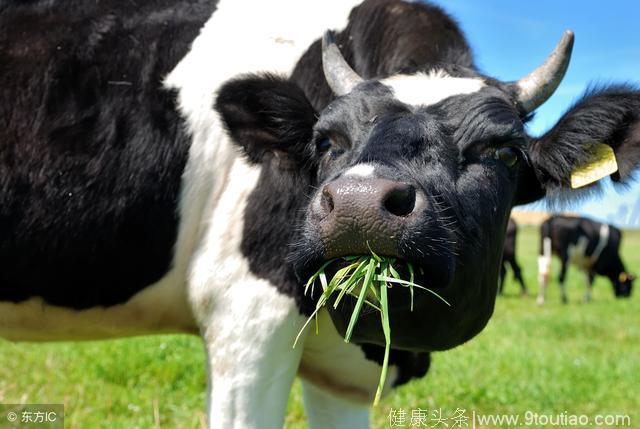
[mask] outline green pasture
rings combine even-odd
[[[431,414],[440,410],[442,417],[450,417],[447,427],[440,423],[436,428],[454,427],[453,414],[457,408],[467,414],[511,414],[525,416],[526,412],[542,415],[585,415],[592,419],[599,415],[629,415],[631,427],[640,428],[640,280],[631,300],[615,300],[608,280],[600,278],[595,282],[593,302],[583,303],[584,277],[573,268],[568,275],[569,305],[561,305],[557,282],[558,262],[554,261],[554,281],[550,284],[545,307],[535,305],[538,237],[536,228],[521,228],[518,240],[518,255],[531,295],[521,298],[518,286],[508,276],[504,296],[498,299],[494,316],[485,331],[470,342],[453,350],[433,355],[431,372],[423,379],[411,382],[383,400],[373,413],[373,427],[389,428],[389,414],[407,413],[404,427],[411,427],[411,416],[419,409],[428,414],[427,428],[434,424]],[[65,428],[199,428],[205,425],[205,402],[204,353],[198,338],[185,336],[159,336],[155,337],[100,342],[44,344],[17,344],[0,341],[0,403],[65,403]],[[622,254],[629,270],[640,274],[640,231],[625,232]],[[286,427],[305,428],[300,386],[296,382],[290,400]],[[563,427],[556,425],[532,425],[528,427]]]

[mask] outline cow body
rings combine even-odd
[[[507,270],[506,269],[507,264],[511,267],[514,277],[519,283],[521,288],[521,293],[526,296],[527,292],[527,289],[523,279],[521,269],[516,258],[516,248],[517,226],[516,222],[510,217],[507,227],[503,249],[503,252],[500,278],[499,293],[502,294],[503,290],[504,282]]]
[[[158,2],[135,12],[107,2],[89,8],[82,2],[46,5],[4,5],[1,16],[3,31],[0,43],[2,91],[0,95],[3,122],[1,162],[0,257],[5,267],[0,278],[1,334],[18,339],[80,338],[152,331],[195,331],[184,292],[175,286],[180,279],[170,271],[184,269],[171,262],[178,233],[180,188],[190,144],[175,103],[176,92],[163,90],[159,83],[184,56],[216,4],[195,3],[182,8],[183,15],[171,20],[172,6]],[[47,28],[46,34],[33,30],[37,27]]]
[[[408,297],[390,290],[393,347],[385,390],[427,372],[430,351],[452,348],[481,332],[493,310],[503,235],[511,205],[537,199],[566,183],[566,173],[545,160],[561,157],[566,165],[584,161],[587,155],[562,152],[544,136],[530,144],[522,126],[528,111],[542,99],[524,85],[503,84],[477,72],[466,39],[452,20],[436,6],[392,0],[368,0],[352,11],[355,2],[239,1],[166,2],[158,0],[138,6],[133,2],[5,2],[0,5],[1,28],[12,28],[0,35],[0,121],[5,125],[0,131],[0,253],[4,266],[0,288],[0,335],[13,340],[86,339],[163,332],[192,332],[201,335],[207,352],[209,426],[214,427],[281,427],[290,387],[296,374],[302,376],[305,407],[311,427],[362,427],[368,424],[367,404],[374,396],[383,357],[378,319],[364,314],[349,345],[342,340],[346,307],[319,312],[319,336],[303,332],[298,348],[291,347],[318,297],[304,295],[302,285],[323,260],[372,251],[415,263],[417,279],[456,303],[449,311],[427,294],[416,294],[416,311],[408,312]],[[340,29],[336,36],[349,63],[368,81],[344,94],[325,79],[327,63],[318,38],[326,28]],[[624,140],[620,179],[636,167],[636,135],[624,135],[611,120],[612,133]],[[627,125],[636,111],[637,94],[623,87],[596,96],[610,99],[620,92]],[[355,200],[350,221],[335,218],[350,212],[341,202]]]
[[[538,303],[544,303],[544,294],[548,283],[551,254],[555,255],[561,259],[561,268],[559,276],[562,300],[565,304],[568,300],[565,287],[566,273],[569,265],[573,265],[585,274],[587,282],[586,301],[591,301],[593,281],[596,275],[604,276],[610,279],[616,297],[628,297],[631,293],[633,275],[627,273],[620,257],[619,252],[622,235],[621,231],[614,226],[601,223],[585,218],[556,215],[543,222],[540,228],[541,235],[539,272],[540,288],[538,298]]]

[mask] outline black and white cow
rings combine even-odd
[[[209,427],[280,427],[283,421],[290,386],[297,373],[302,378],[306,413],[311,427],[367,427],[368,407],[378,381],[383,340],[378,317],[363,315],[349,345],[342,340],[350,305],[319,314],[320,335],[305,335],[295,350],[292,342],[314,305],[314,297],[304,296],[301,284],[324,260],[372,251],[414,263],[418,283],[438,290],[453,306],[417,292],[413,312],[401,287],[389,291],[393,347],[386,389],[427,372],[430,351],[449,349],[473,337],[484,328],[493,311],[504,234],[511,206],[568,191],[571,169],[589,162],[592,140],[608,143],[619,156],[618,180],[625,179],[640,161],[640,93],[627,86],[606,87],[589,93],[540,139],[527,136],[522,125],[557,87],[568,64],[573,38],[568,32],[543,66],[517,82],[501,82],[477,72],[468,44],[457,25],[436,6],[392,0],[367,0],[353,10],[354,2],[339,0],[317,2],[228,0],[210,1],[48,1],[0,2],[0,258],[0,335],[13,340],[100,338],[161,332],[199,332],[207,348]],[[318,38],[326,28],[338,29],[335,44],[326,36],[323,50]]]
[[[511,218],[509,218],[504,240],[503,251],[500,275],[500,281],[498,290],[499,294],[503,294],[504,283],[507,271],[507,264],[510,266],[513,273],[514,278],[519,282],[522,295],[527,295],[527,288],[523,278],[521,268],[516,259],[516,253],[517,223]]]
[[[559,276],[562,303],[568,303],[565,285],[567,268],[571,264],[583,271],[587,279],[586,301],[591,301],[593,282],[596,274],[610,278],[616,297],[630,297],[634,275],[627,272],[619,254],[622,232],[615,226],[597,222],[586,218],[559,215],[555,215],[543,222],[540,228],[539,285],[538,303],[543,305],[545,298],[545,292],[549,281],[551,260],[552,255],[558,256],[561,261],[561,268]]]

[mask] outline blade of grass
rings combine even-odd
[[[371,259],[367,268],[367,271],[361,287],[361,291],[353,311],[345,336],[345,342],[349,342],[359,314],[365,298],[367,293],[368,288],[371,287],[371,283],[373,278],[374,272],[377,263],[375,259]]]
[[[339,285],[342,280],[348,273],[358,266],[354,263],[342,268],[336,272],[334,276],[331,280],[329,284],[329,288],[332,285]]]
[[[362,273],[367,266],[365,262],[361,262],[352,274],[350,278],[345,283],[341,285],[341,290],[339,294],[334,303],[334,308],[338,308],[337,307],[340,301],[343,297],[360,278]]]
[[[370,301],[365,299],[365,304],[366,304],[379,311],[381,311],[381,308],[378,306],[374,304]]]
[[[375,287],[373,287],[369,289],[369,292],[373,295],[374,299],[378,302],[380,302],[379,296]]]
[[[414,280],[414,272],[413,267],[411,263],[407,263],[407,266],[410,276],[409,282],[415,285]],[[412,312],[413,310],[414,296],[414,291],[412,286],[410,286],[411,304],[410,311]],[[400,279],[400,275],[396,278]]]
[[[379,262],[383,261],[382,260],[382,258],[377,255],[371,248],[368,241],[367,240],[367,244],[366,242],[368,248],[371,253],[372,256]]]
[[[446,305],[450,306],[452,305],[441,296],[437,293],[432,290],[417,284],[407,281],[390,277],[380,275],[376,275],[376,280],[385,281],[393,283],[401,284],[406,286],[415,287],[425,290],[432,294],[444,302]]]
[[[324,263],[317,272],[313,274],[308,281],[305,287],[304,294],[306,295],[309,288],[311,285],[311,292],[313,295],[313,285],[320,274],[324,272],[327,266],[331,264],[334,261],[332,260]]]
[[[401,277],[400,275],[390,263],[389,266],[389,267],[391,274],[394,278],[401,279]]]
[[[356,264],[352,264],[339,270],[335,273],[333,277],[329,283],[327,288],[333,290],[342,286],[342,282],[345,277],[349,276],[348,280],[353,276],[349,274],[353,269]]]
[[[385,351],[379,383],[376,392],[373,405],[377,406],[381,397],[387,373],[390,350],[390,328],[388,308],[388,303],[386,287],[382,286],[380,290],[381,302],[381,315],[383,331],[385,338]]]
[[[314,311],[311,315],[307,320],[297,335],[295,339],[293,344],[293,348],[295,348],[300,337],[302,333],[308,325],[312,319],[316,318],[316,335],[317,333],[317,317],[315,317],[319,311],[319,310],[323,307],[318,305]]]
[[[323,291],[326,291],[328,286],[328,284],[325,272],[323,271],[319,276],[322,288],[323,288]]]

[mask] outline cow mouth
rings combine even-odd
[[[446,270],[437,269],[429,264],[425,264],[421,261],[411,260],[394,256],[381,255],[382,258],[390,262],[399,275],[402,280],[408,281],[413,276],[413,282],[423,288],[427,288],[431,290],[444,290],[448,284],[450,279]],[[369,255],[356,255],[341,257],[330,259],[322,259],[313,263],[306,265],[299,273],[302,280],[306,280],[319,271],[322,267],[327,280],[330,281],[336,274],[341,269],[346,267],[354,262],[354,258],[369,257],[373,257],[370,253]],[[388,289],[395,289],[394,285],[390,284]],[[401,286],[399,288],[406,289]]]
[[[398,277],[406,281],[412,280],[417,287],[410,287],[406,284],[387,282],[385,286],[379,281],[374,284],[376,294],[367,293],[367,300],[357,312],[357,319],[350,340],[355,343],[367,343],[383,345],[385,341],[381,320],[381,303],[378,299],[381,286],[386,288],[387,302],[387,314],[392,324],[408,317],[420,317],[425,314],[449,310],[448,291],[447,285],[434,281],[428,270],[422,266],[402,258],[382,258],[392,263]],[[365,281],[360,280],[353,294],[346,294],[338,298],[341,292],[333,291],[323,308],[327,310],[339,334],[345,337],[352,317],[357,308],[358,297]],[[316,278],[312,288],[312,295],[316,303],[323,293],[323,284],[328,285],[340,270],[354,263],[355,256],[350,257],[340,257],[323,263],[320,267],[323,267],[324,279]],[[414,337],[417,342],[425,338],[405,331],[410,337]],[[391,340],[392,348],[396,343],[397,334],[393,334]],[[404,339],[403,344],[411,344],[415,339]],[[361,259],[372,255],[361,255]]]
[[[434,276],[419,263],[400,258],[383,256],[382,259],[390,263],[394,270],[397,277],[404,281],[413,283],[417,286],[410,287],[406,284],[390,282],[386,282],[389,307],[396,311],[413,311],[416,301],[422,302],[425,294],[438,301],[437,296],[429,292],[443,293],[447,286],[442,280],[442,275]],[[335,258],[331,260],[326,260],[314,265],[315,269],[308,269],[307,272],[317,273],[322,271],[324,279],[316,278],[314,284],[310,285],[312,296],[316,302],[323,291],[323,282],[330,283],[339,271],[363,259],[374,257],[370,254]],[[334,310],[350,315],[358,297],[347,295],[334,307],[335,296],[329,299],[327,306]],[[356,288],[356,292],[360,292],[362,280]],[[381,287],[382,282],[375,282],[376,287]],[[342,281],[347,280],[349,276],[345,276]]]
[[[426,274],[424,269],[419,263],[400,258],[383,256],[383,258],[389,260],[394,268],[403,280],[409,280],[411,276],[411,272],[413,272],[414,282],[418,285],[432,289],[442,289],[446,286],[439,283],[430,281],[429,276]],[[356,255],[348,259],[341,257],[325,262],[330,262],[324,269],[327,279],[332,279],[340,269],[344,268],[353,263],[352,258],[371,257],[371,255]],[[412,269],[408,268],[411,264]]]

